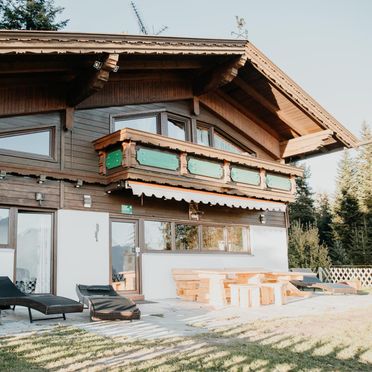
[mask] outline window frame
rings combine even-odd
[[[0,131],[0,138],[11,137],[36,133],[41,132],[50,132],[49,141],[49,150],[50,155],[44,155],[26,152],[14,150],[9,150],[0,148],[0,155],[11,156],[23,158],[27,159],[40,160],[44,161],[57,162],[57,134],[56,136],[57,129],[57,125],[49,125],[45,126],[36,126],[19,129],[11,130]]]
[[[5,249],[13,248],[14,242],[13,232],[14,224],[12,223],[14,220],[14,208],[4,206],[0,206],[0,210],[4,209],[8,210],[8,242],[5,244],[0,244],[0,249],[6,248]]]
[[[142,217],[139,224],[140,230],[140,244],[142,253],[183,254],[217,254],[240,255],[244,255],[253,256],[253,249],[251,243],[251,232],[250,225],[246,224],[230,224],[207,221],[194,221],[182,219],[176,219],[161,217]],[[171,250],[150,250],[145,248],[145,233],[144,222],[146,221],[167,222],[171,224]],[[198,227],[198,249],[194,250],[177,250],[175,244],[176,239],[175,232],[175,225],[177,224],[194,225]],[[224,230],[224,250],[203,250],[202,245],[202,230],[203,226],[209,226],[222,227]],[[232,226],[245,227],[247,230],[247,238],[248,244],[247,251],[243,252],[228,251],[228,244],[227,227]]]

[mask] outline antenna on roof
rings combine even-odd
[[[248,30],[245,28],[244,27],[246,24],[245,19],[237,16],[235,16],[236,20],[237,28],[237,32],[233,31],[232,30],[231,35],[235,36],[237,38],[248,39]]]
[[[139,27],[140,33],[144,35],[149,35],[148,29],[146,27],[142,18],[134,1],[131,1],[130,3],[138,23]],[[164,31],[168,29],[168,26],[162,26],[159,31],[155,32],[153,29],[153,35],[157,36],[164,32]]]

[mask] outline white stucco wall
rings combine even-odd
[[[13,279],[14,265],[14,249],[2,248],[0,250],[0,276],[8,276],[12,281]]]
[[[73,298],[77,298],[75,290],[76,284],[109,284],[109,214],[86,211],[82,211],[58,210],[57,250],[57,295]]]
[[[172,298],[176,297],[176,290],[171,271],[174,268],[230,268],[263,268],[273,270],[284,271],[288,271],[287,250],[287,236],[285,228],[279,228],[263,226],[251,226],[250,231],[251,237],[252,255],[203,254],[155,253],[144,253],[142,256],[142,285],[143,293],[146,299],[151,299]]]

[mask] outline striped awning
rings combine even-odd
[[[286,205],[283,203],[271,201],[264,201],[251,198],[203,191],[187,189],[177,187],[167,186],[136,181],[126,181],[126,188],[132,189],[133,194],[139,196],[144,195],[150,197],[162,198],[171,200],[172,199],[179,201],[191,202],[240,208],[248,209],[277,211],[284,212],[286,211]]]

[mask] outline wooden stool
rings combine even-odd
[[[263,283],[259,285],[264,288],[267,287],[272,289],[274,293],[274,304],[278,306],[280,306],[284,304],[285,303],[284,299],[283,292],[284,283],[276,282],[278,283]]]
[[[238,306],[242,308],[253,307],[260,307],[260,289],[259,285],[251,284],[231,284],[230,289],[231,287],[231,306]]]

